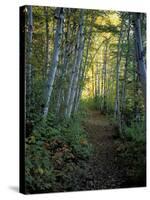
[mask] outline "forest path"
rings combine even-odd
[[[88,111],[88,117],[86,121],[85,122],[84,127],[87,133],[89,141],[92,145],[94,149],[94,153],[90,160],[89,159],[88,173],[86,177],[86,180],[82,181],[85,183],[86,181],[86,188],[89,189],[101,189],[120,188],[124,186],[127,180],[124,169],[121,167],[117,154],[117,143],[118,141],[114,139],[115,131],[116,131],[114,127],[105,115],[100,114],[100,112],[96,111],[90,111],[92,110]]]

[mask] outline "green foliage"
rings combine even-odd
[[[104,104],[104,100],[102,96],[96,96],[93,98],[94,97],[90,97],[81,101],[82,106],[84,109],[88,109],[86,108],[94,110],[98,110],[104,113],[111,114],[109,113],[113,113],[113,109],[114,109],[111,104],[108,104],[106,109],[106,101]]]
[[[89,98],[82,100],[82,107],[88,108],[93,110],[100,109],[101,101],[102,101],[101,97],[97,97],[93,98],[94,97],[89,97]]]
[[[118,145],[117,150],[120,161],[126,170],[126,173],[128,177],[128,182],[127,180],[128,187],[132,186],[133,187],[142,186],[146,185],[146,148],[145,143],[141,142],[138,142],[134,140],[130,141],[124,140],[120,141]]]
[[[64,126],[62,132],[63,132],[63,136],[67,143],[68,141],[69,143],[72,148],[74,153],[78,155],[79,158],[85,159],[89,157],[89,152],[91,152],[91,145],[89,144],[88,143],[85,132],[84,131],[81,127],[81,123],[78,117],[76,116],[75,116],[70,120],[69,127]]]
[[[92,147],[88,143],[86,135],[81,127],[81,119],[77,116],[69,120],[65,120],[62,122],[57,122],[55,115],[49,114],[46,121],[41,121],[38,126],[34,130],[31,136],[26,139],[26,152],[25,165],[26,183],[26,187],[27,193],[42,192],[49,191],[60,191],[71,190],[73,186],[73,172],[78,169],[78,170],[83,167],[77,164],[81,160],[85,162],[89,157],[92,151]]]
[[[81,10],[65,8],[63,24],[63,31],[59,41],[60,45],[56,45],[54,38],[58,39],[57,34],[57,25],[58,15],[57,8],[39,7],[34,6],[32,11],[33,19],[33,28],[29,27],[32,34],[32,44],[28,41],[28,16],[26,12],[26,19],[25,34],[26,38],[25,45],[25,54],[26,63],[31,65],[31,72],[27,66],[26,73],[26,136],[30,135],[26,140],[25,154],[26,152],[25,164],[26,192],[31,193],[35,192],[58,191],[72,190],[77,183],[74,178],[76,174],[82,177],[83,173],[85,173],[86,163],[92,152],[92,148],[88,141],[85,133],[81,126],[82,122],[82,118],[85,118],[88,109],[102,111],[100,112],[112,116],[114,112],[114,101],[117,95],[116,89],[117,85],[116,78],[120,82],[118,87],[119,93],[118,98],[121,114],[121,121],[126,138],[131,142],[135,142],[141,144],[145,141],[145,128],[142,122],[138,124],[134,122],[135,113],[142,113],[140,117],[143,121],[144,111],[144,100],[139,79],[137,73],[135,54],[134,27],[132,23],[133,19],[132,15],[119,12],[107,11],[96,11],[88,10],[84,12],[83,29],[83,34],[80,30],[82,26]],[[78,114],[74,113],[74,108],[71,113],[72,119],[63,119],[66,107],[71,103],[66,104],[67,97],[71,89],[71,98],[75,90],[75,95],[73,103],[73,109],[79,98],[78,96],[79,88],[83,94],[85,92],[84,100],[80,102]],[[48,116],[43,120],[43,109],[46,102],[46,96],[50,98]],[[144,49],[146,44],[145,28],[146,22],[144,15],[142,26]],[[118,136],[118,121],[113,119],[112,123]],[[53,66],[56,50],[58,48],[58,58],[56,61],[57,65]],[[48,95],[47,86],[52,88],[51,96]],[[123,35],[119,40],[120,30],[123,30]],[[125,99],[125,110],[123,109],[122,100]],[[127,30],[130,26],[129,42]],[[82,48],[82,36],[84,36],[84,44]],[[123,19],[123,29],[121,29],[121,22]],[[118,78],[115,76],[119,67],[118,74]],[[108,44],[109,51],[105,50]],[[48,80],[51,76],[51,85]],[[126,90],[123,93],[123,84]],[[80,49],[83,50],[80,57]],[[130,51],[128,53],[128,47],[130,47]],[[51,75],[55,70],[55,75]],[[29,89],[31,85],[32,93]],[[121,38],[120,45],[118,43]],[[77,66],[80,62],[81,66]],[[28,55],[28,50],[31,55]],[[127,69],[125,67],[126,63]]]
[[[132,140],[137,142],[141,142],[144,143],[145,141],[145,129],[144,122],[138,122],[140,123],[134,122],[132,122],[130,127],[126,126],[125,127],[124,129],[125,133],[125,137],[126,135],[127,139]]]
[[[51,162],[49,153],[44,147],[44,141],[39,140],[37,137],[33,136],[32,136],[27,140],[26,145],[26,149],[25,168],[25,176],[26,180],[25,180],[27,192],[39,190],[41,191],[47,189],[47,188],[51,188],[54,183],[55,179],[55,175],[54,177],[52,162]]]

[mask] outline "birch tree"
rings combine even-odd
[[[104,62],[103,66],[104,76],[104,97],[103,95],[104,101],[104,106],[103,104],[104,107],[104,111],[106,108],[106,89],[107,91],[106,84],[106,80],[107,76],[106,78],[107,74],[107,57],[108,45],[108,41],[107,39],[105,43],[104,56]]]
[[[121,45],[123,34],[123,26],[124,22],[122,18],[122,20],[121,25],[119,38],[117,48],[117,54],[116,69],[116,91],[115,102],[114,117],[118,120],[119,128],[120,133],[121,131],[121,121],[120,106],[120,97],[119,92],[120,94],[119,79],[120,69],[120,65],[122,50]]]
[[[66,117],[70,117],[72,111],[75,95],[75,94],[77,87],[78,80],[79,74],[79,70],[82,58],[83,48],[84,37],[83,32],[83,27],[84,13],[83,8],[80,12],[79,25],[79,29],[77,34],[77,38],[76,47],[74,63],[72,68],[72,72],[70,80],[70,83],[67,96],[66,104],[65,115]]]
[[[68,117],[70,117],[72,110],[75,97],[76,91],[77,91],[77,87],[79,76],[79,71],[82,60],[83,51],[84,47],[84,36],[83,29],[84,15],[84,11],[85,10],[81,9],[80,14],[79,30],[78,35],[79,40],[78,38],[78,40],[79,44],[78,42],[77,56],[75,60],[75,73],[73,78],[73,82],[72,86],[71,91],[69,102],[68,111]]]
[[[124,70],[123,74],[124,73],[123,77],[122,92],[122,106],[121,104],[122,109],[122,113],[124,116],[124,112],[126,107],[126,91],[127,75],[128,67],[130,59],[130,47],[131,49],[130,42],[130,34],[131,26],[130,22],[131,24],[130,15],[129,13],[128,29],[127,32],[127,42],[126,40],[127,46],[127,50],[125,58]]]
[[[43,114],[44,112],[44,117],[46,117],[48,113],[50,101],[51,96],[53,88],[53,86],[57,69],[59,56],[60,51],[60,47],[61,39],[62,29],[64,17],[64,10],[63,8],[59,8],[55,10],[57,11],[56,12],[55,17],[57,21],[55,37],[54,44],[54,51],[52,60],[52,64],[50,69],[48,77],[47,86],[46,96],[45,98],[46,102],[45,104]]]
[[[67,83],[68,69],[69,59],[71,59],[70,55],[72,50],[72,45],[73,45],[70,40],[73,35],[71,32],[70,27],[71,27],[70,20],[71,22],[70,17],[71,16],[70,14],[71,12],[69,8],[65,10],[66,16],[66,25],[64,22],[63,30],[63,34],[64,38],[63,39],[62,62],[62,67],[60,76],[58,92],[58,95],[56,107],[56,113],[61,115],[60,111],[61,107],[65,107],[65,101],[64,103],[65,97],[65,88]]]
[[[139,76],[141,83],[144,96],[146,102],[146,69],[144,59],[144,54],[142,38],[141,31],[141,14],[139,13],[137,13],[135,17],[134,24],[135,41],[136,51],[137,67]]]

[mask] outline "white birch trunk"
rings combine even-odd
[[[103,68],[104,74],[104,93],[103,96],[104,94],[103,98],[104,100],[103,103],[104,101],[103,108],[105,111],[106,107],[106,88],[107,90],[106,85],[106,81],[107,67],[107,57],[108,45],[108,41],[106,41],[104,52],[104,64]]]
[[[84,13],[83,8],[80,13],[80,19],[79,30],[78,35],[79,35],[78,39],[79,45],[77,45],[79,49],[77,49],[77,56],[75,62],[75,72],[73,80],[73,82],[72,86],[69,100],[69,103],[67,115],[69,118],[71,115],[72,110],[75,97],[76,91],[77,91],[77,87],[79,75],[79,69],[81,64],[83,51],[84,47],[84,42],[83,25],[84,17]]]
[[[57,114],[59,113],[61,117],[61,113],[62,114],[60,111],[60,108],[62,112],[62,108],[63,106],[63,113],[64,115],[65,104],[65,100],[64,96],[65,90],[64,81],[66,81],[68,68],[69,60],[69,54],[71,50],[71,45],[73,45],[69,43],[71,34],[70,25],[70,9],[67,9],[66,11],[68,19],[66,27],[66,32],[64,31],[65,27],[63,29],[64,40],[65,42],[63,50],[63,69],[61,71],[61,77],[60,86],[58,94],[59,94],[57,100],[56,108],[56,112]]]
[[[118,44],[117,51],[117,56],[116,71],[116,94],[115,103],[114,116],[118,121],[120,124],[120,100],[119,89],[120,91],[119,84],[119,77],[120,69],[121,53],[122,51],[121,46],[121,42],[123,35],[123,19],[122,22],[120,32]]]
[[[62,28],[64,17],[63,12],[63,8],[59,8],[55,11],[57,12],[56,15],[57,13],[56,19],[57,17],[57,23],[55,36],[54,45],[54,51],[53,55],[52,64],[49,72],[47,86],[46,101],[44,109],[44,114],[43,114],[45,118],[47,116],[49,108],[50,100],[53,88],[53,86],[54,82],[57,69],[59,56],[60,49],[61,37],[62,32]]]
[[[83,68],[81,65],[80,70],[78,85],[76,95],[74,108],[74,112],[77,112],[79,105],[81,95],[82,91],[83,84],[85,79],[87,66],[88,62],[89,49],[91,44],[92,32],[93,26],[92,26],[94,22],[95,19],[93,15],[93,17],[91,23],[91,25],[88,33],[87,44],[85,56],[85,61],[83,65]],[[85,39],[84,41],[84,46],[85,44]]]
[[[82,48],[83,38],[83,10],[81,10],[80,15],[79,30],[78,30],[76,46],[74,63],[72,69],[71,77],[68,91],[67,96],[65,110],[65,117],[70,117],[71,112],[72,110],[72,106],[74,106],[70,104],[73,104],[74,99],[74,95],[75,95],[73,90],[74,90],[76,86],[75,85],[78,80],[77,81],[78,77],[79,69],[81,62],[83,47]]]

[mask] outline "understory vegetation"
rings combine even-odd
[[[85,132],[81,126],[82,118],[76,115],[73,119],[68,120],[64,120],[58,123],[55,115],[49,114],[46,120],[38,125],[31,135],[26,140],[26,159],[26,168],[25,172],[26,178],[26,183],[27,193],[45,192],[47,191],[51,192],[62,191],[71,191],[74,189],[75,183],[73,180],[75,175],[75,171],[79,173],[83,173],[86,168],[86,162],[92,154],[92,146],[88,143],[87,138]]]
[[[141,112],[141,116],[142,116],[140,120],[136,120],[136,119],[135,115],[132,115],[131,110],[134,108],[130,108],[126,114],[129,115],[128,121],[127,122],[122,124],[122,128],[121,132],[120,132],[118,123],[113,114],[112,113],[113,108],[106,111],[104,113],[100,106],[101,104],[101,99],[94,99],[90,98],[85,101],[85,107],[87,107],[90,109],[98,110],[106,116],[109,120],[113,126],[115,130],[115,132],[113,135],[115,146],[115,147],[117,154],[117,159],[119,160],[120,166],[120,167],[125,169],[125,172],[128,178],[127,182],[122,186],[125,187],[138,187],[146,185],[146,178],[145,180],[146,174],[146,136],[145,132],[146,132],[145,120]]]
[[[140,13],[63,8],[59,8],[36,6],[26,6],[21,8],[21,16],[23,19],[21,23],[21,32],[24,42],[20,50],[23,60],[20,67],[24,70],[24,75],[25,101],[24,108],[25,122],[24,126],[25,138],[25,193],[56,192],[96,189],[103,189],[140,186],[146,186],[146,14]],[[24,137],[23,132],[20,136]]]

